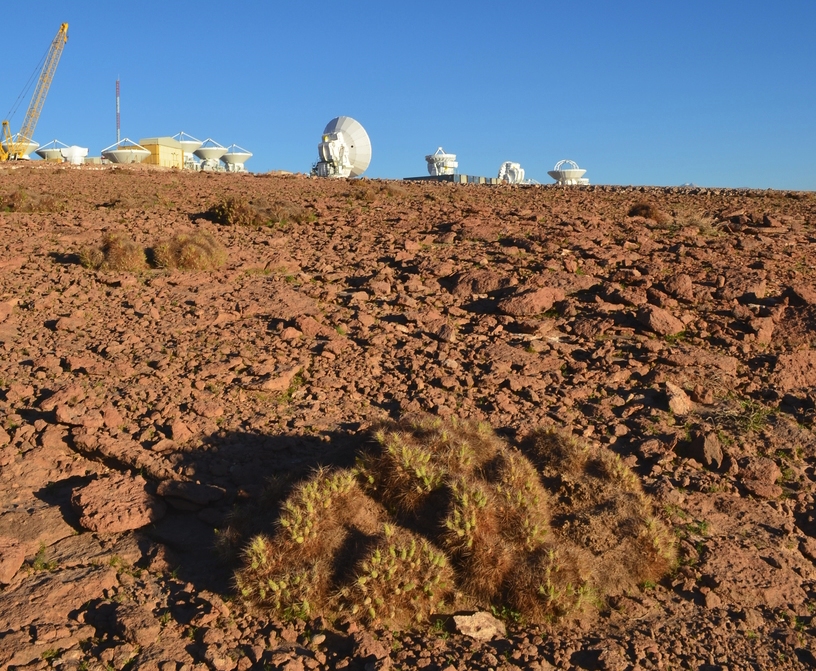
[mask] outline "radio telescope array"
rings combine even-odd
[[[321,142],[318,146],[319,160],[314,166],[313,171],[318,176],[335,178],[356,177],[364,173],[370,164],[372,152],[370,139],[362,125],[353,118],[345,116],[340,116],[331,120],[324,129]]]

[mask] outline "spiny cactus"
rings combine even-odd
[[[275,536],[258,536],[245,551],[245,566],[236,577],[243,596],[282,615],[305,614],[347,615],[400,626],[463,607],[509,606],[534,622],[592,611],[604,597],[662,577],[675,561],[674,539],[655,513],[636,476],[614,452],[550,430],[535,430],[515,448],[494,434],[487,425],[432,418],[413,418],[381,425],[360,455],[356,469],[321,470],[293,489],[281,507]]]
[[[602,593],[615,594],[630,589],[643,582],[657,580],[670,570],[676,559],[676,548],[673,536],[655,514],[651,502],[634,473],[608,448],[588,445],[550,430],[536,430],[522,442],[522,449],[536,464],[546,480],[555,483],[552,502],[552,514],[570,520],[559,532],[560,539],[585,548],[594,555],[594,583]]]
[[[138,271],[148,268],[144,249],[132,240],[123,232],[108,232],[103,237],[101,247],[88,246],[82,249],[79,254],[80,263],[87,268],[103,270],[126,271]]]
[[[171,237],[156,244],[152,250],[153,261],[157,267],[162,268],[189,270],[207,270],[219,268],[226,262],[227,256],[225,249],[209,231],[200,230],[188,233],[178,233]]]
[[[357,564],[354,581],[342,590],[340,599],[344,609],[353,615],[358,615],[369,621],[386,621],[397,624],[407,624],[425,621],[434,614],[445,611],[450,602],[454,587],[453,572],[444,553],[427,540],[401,528],[385,523],[381,536],[366,557]]]

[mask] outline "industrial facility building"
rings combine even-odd
[[[184,166],[184,154],[182,144],[177,140],[171,137],[154,137],[140,139],[138,144],[150,152],[150,155],[145,157],[143,163],[158,166],[182,169]]]

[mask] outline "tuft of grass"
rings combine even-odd
[[[171,237],[156,244],[152,250],[153,263],[158,267],[163,268],[189,270],[210,270],[219,268],[226,262],[227,256],[225,249],[209,231],[195,231],[188,233],[178,233]]]
[[[57,563],[48,559],[47,547],[41,543],[31,565],[32,569],[36,571],[52,571],[57,568]]]
[[[131,239],[123,232],[108,232],[103,237],[101,247],[88,246],[79,251],[80,262],[84,267],[97,270],[130,271],[139,271],[147,268],[147,261],[144,249]]]

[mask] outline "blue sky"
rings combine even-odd
[[[461,173],[493,176],[506,159],[520,162],[529,176],[547,184],[547,172],[561,158],[576,160],[592,183],[729,186],[816,190],[816,1],[692,0],[586,0],[582,2],[500,1],[324,2],[217,2],[40,0],[26,12],[21,39],[0,41],[3,70],[0,115],[9,110],[47,49],[61,22],[70,23],[68,42],[34,136],[41,144],[54,139],[89,147],[92,155],[115,141],[115,80],[121,78],[122,134],[133,139],[184,132],[228,145],[234,142],[254,152],[247,169],[308,171],[317,157],[316,147],[323,127],[333,116],[350,115],[365,125],[374,146],[368,177],[396,178],[425,174],[424,156],[439,147],[458,155]],[[25,103],[12,120],[13,132],[21,125]]]

